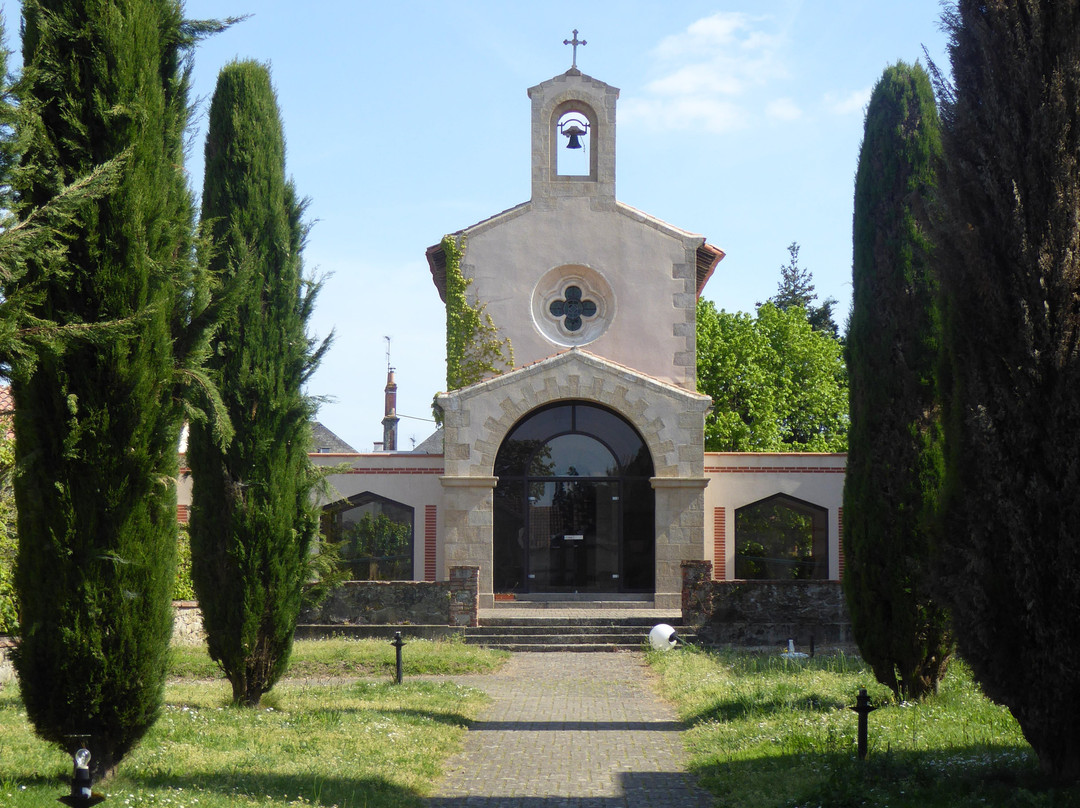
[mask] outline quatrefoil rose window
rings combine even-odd
[[[564,325],[567,331],[576,332],[582,329],[582,318],[591,318],[597,314],[597,306],[594,301],[587,299],[582,299],[582,291],[577,285],[569,285],[564,292],[565,299],[553,300],[549,307],[549,311],[555,318],[564,318]]]
[[[554,268],[545,273],[533,290],[532,301],[533,321],[539,331],[550,341],[561,346],[577,346],[589,343],[601,336],[608,328],[614,316],[614,297],[610,286],[601,273],[590,267],[579,265],[569,265]]]

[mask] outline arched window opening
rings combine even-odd
[[[323,533],[327,541],[336,544],[342,561],[352,580],[413,580],[413,534],[414,508],[369,492],[365,492],[324,507],[322,516]]]
[[[735,521],[735,578],[742,579],[792,580],[828,579],[829,571],[828,542],[828,513],[826,509],[784,494],[778,494],[735,510]]]
[[[652,459],[642,438],[630,424],[606,408],[582,402],[562,402],[530,413],[510,431],[499,450],[493,471],[499,480],[494,501],[494,581],[496,592],[538,593],[553,592],[646,592],[654,588],[654,498],[649,480],[653,473]]]
[[[559,116],[555,128],[557,173],[559,176],[588,177],[592,172],[592,154],[593,134],[589,116],[583,111],[572,109]]]

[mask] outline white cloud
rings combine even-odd
[[[768,88],[773,81],[785,77],[786,71],[782,56],[783,35],[773,31],[771,19],[739,13],[721,12],[694,22],[681,32],[664,38],[654,50],[658,76],[644,86],[642,96],[625,99],[620,108],[621,120],[666,129],[704,128],[708,131],[722,133],[739,129],[764,110],[775,117],[788,118],[801,114],[791,99],[777,99],[770,104]]]
[[[737,36],[751,26],[752,20],[748,15],[736,12],[720,12],[711,16],[694,22],[683,32],[665,37],[656,48],[657,55],[662,58],[684,59],[690,57],[714,55],[716,48],[737,43]]]
[[[841,95],[834,93],[826,93],[824,97],[825,107],[834,113],[840,115],[845,115],[857,113],[861,114],[865,109],[869,101],[872,89],[868,87]]]
[[[723,134],[743,129],[747,121],[747,113],[740,105],[717,98],[693,98],[686,97],[663,100],[632,98],[620,104],[620,118],[623,122],[632,121],[656,130],[699,129],[718,134]]]
[[[694,128],[716,133],[729,133],[765,121],[792,121],[820,114],[846,116],[862,114],[870,98],[870,88],[830,93],[813,99],[794,95],[790,64],[792,45],[783,22],[771,16],[757,16],[739,12],[720,12],[691,23],[683,31],[663,38],[652,52],[654,76],[636,96],[625,96],[619,110],[622,122],[665,131]]]
[[[771,118],[784,121],[791,121],[802,117],[802,109],[790,98],[777,98],[770,102],[766,108],[766,114]]]
[[[710,94],[737,95],[745,91],[745,82],[739,77],[730,73],[715,70],[711,64],[695,64],[683,67],[646,85],[646,90],[652,94],[670,97],[687,96],[702,93]]]

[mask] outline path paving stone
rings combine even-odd
[[[436,786],[436,795],[425,802],[431,808],[702,808],[713,805],[710,795],[695,785],[694,778],[685,771],[680,724],[673,710],[653,693],[646,678],[650,675],[640,653],[551,653],[516,653],[503,670],[494,675],[467,678],[467,683],[485,690],[495,701],[468,731],[463,752],[448,761],[444,778]]]

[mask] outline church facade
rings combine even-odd
[[[329,446],[313,456],[318,464],[349,464],[329,479],[340,498],[327,504],[328,523],[354,524],[365,514],[383,514],[410,528],[404,575],[417,580],[444,580],[451,566],[479,566],[482,608],[498,597],[648,598],[659,608],[679,607],[683,560],[712,560],[715,577],[810,577],[835,579],[840,576],[844,455],[705,453],[704,421],[712,401],[696,391],[696,308],[698,297],[725,254],[700,235],[689,233],[617,201],[615,194],[617,90],[575,68],[531,88],[531,200],[454,233],[470,303],[481,305],[513,350],[514,368],[437,397],[444,427],[412,452],[395,451],[392,377],[387,388],[386,446],[374,453],[340,452]],[[436,289],[446,300],[447,256],[441,243],[426,251]]]

